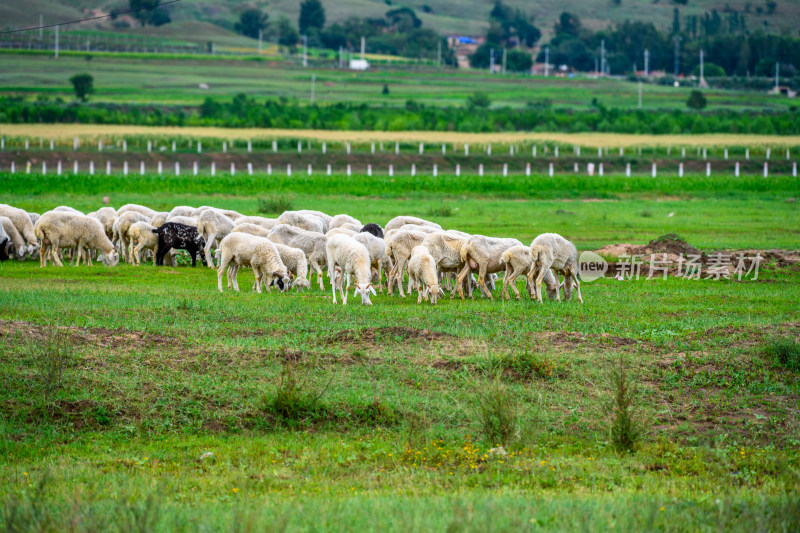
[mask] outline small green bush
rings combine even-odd
[[[790,338],[782,338],[771,342],[767,345],[766,350],[767,355],[773,357],[777,364],[789,370],[796,371],[800,371],[800,343]]]
[[[435,208],[431,208],[428,212],[428,216],[445,217],[449,217],[453,216],[453,210],[448,206],[443,204],[440,206]]]
[[[491,445],[507,445],[513,442],[519,435],[519,425],[520,409],[515,397],[502,380],[500,373],[487,383],[483,382],[476,383],[475,411],[484,437]]]
[[[258,212],[266,214],[279,214],[293,209],[293,204],[292,199],[286,196],[275,195],[265,198],[259,198],[258,203]]]
[[[306,376],[298,375],[298,371],[294,364],[284,364],[277,390],[273,396],[265,400],[265,410],[269,413],[288,423],[293,423],[316,419],[324,417],[328,411],[327,406],[322,403],[322,399],[327,390],[327,385],[320,389],[310,383]]]
[[[642,435],[642,426],[640,420],[639,409],[636,403],[638,396],[638,389],[634,380],[630,375],[624,361],[621,357],[616,365],[612,366],[610,373],[610,397],[605,406],[605,410],[607,414],[611,440],[614,447],[619,451],[630,452],[634,451],[636,446]]]

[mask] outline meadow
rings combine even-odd
[[[797,530],[800,463],[798,313],[795,303],[800,295],[796,266],[764,265],[757,280],[600,280],[582,285],[585,304],[498,300],[440,300],[436,307],[382,294],[369,307],[332,305],[329,290],[287,294],[217,293],[215,272],[207,268],[141,266],[40,268],[30,261],[0,263],[0,490],[3,521],[12,530],[167,530],[443,530],[461,531],[567,529],[598,531]],[[670,231],[705,251],[727,248],[799,248],[796,179],[642,179],[532,176],[529,180],[424,178],[390,181],[386,177],[344,176],[265,180],[265,176],[206,179],[148,176],[122,179],[82,176],[78,179],[0,174],[0,201],[40,212],[58,205],[95,210],[108,195],[112,206],[136,201],[162,210],[178,204],[219,206],[257,215],[263,198],[384,223],[395,215],[413,213],[464,231],[529,239],[543,231],[559,231],[585,250],[616,242],[644,243]],[[617,368],[634,383],[634,413],[641,432],[632,451],[617,450],[610,428]],[[485,420],[487,412],[506,416],[511,431],[499,436]],[[249,287],[250,272],[241,272],[240,286]]]

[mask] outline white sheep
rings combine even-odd
[[[328,230],[332,229],[337,228],[347,223],[352,224],[356,226],[362,227],[363,225],[359,220],[349,215],[345,214],[338,214],[333,217],[328,225]]]
[[[198,217],[186,216],[179,215],[168,219],[166,222],[172,222],[193,227],[197,226],[198,221]]]
[[[278,224],[277,219],[271,218],[267,218],[259,216],[245,216],[238,218],[234,223],[234,227],[243,224],[254,224],[260,226],[265,229],[269,230]]]
[[[447,275],[451,275],[458,274],[463,267],[463,261],[461,257],[461,249],[471,235],[460,232],[450,230],[446,232],[437,232],[429,234],[423,241],[422,245],[428,248],[429,252],[434,258],[438,274],[440,279]],[[456,287],[453,283],[449,297],[453,298],[456,291]],[[471,291],[471,285],[466,288]],[[471,281],[470,277],[467,281]]]
[[[39,213],[29,212],[27,214],[32,224],[34,224],[37,222],[41,215]]]
[[[27,252],[28,248],[26,248],[25,241],[9,217],[0,216],[0,225],[3,229],[5,234],[9,241],[5,246],[13,245],[15,255],[17,256],[18,260],[23,260]]]
[[[59,266],[63,266],[59,257],[59,251],[61,247],[77,248],[77,263],[78,265],[84,248],[90,250],[97,249],[102,253],[101,260],[107,266],[114,266],[118,263],[119,257],[116,250],[106,235],[102,225],[95,219],[85,216],[62,212],[49,212],[42,215],[35,228],[36,236],[42,241],[42,247],[40,251],[40,266],[45,267],[47,261],[46,248],[47,244],[51,247],[53,261]]]
[[[175,206],[168,214],[168,219],[175,216],[192,216],[192,215],[196,208],[189,206]]]
[[[406,264],[411,255],[412,250],[417,246],[421,244],[428,234],[424,232],[416,231],[398,231],[386,240],[387,252],[394,260],[394,266],[387,277],[388,279],[388,286],[387,291],[390,296],[392,294],[394,285],[397,284],[400,296],[405,297],[403,289],[403,275]]]
[[[117,215],[120,216],[126,212],[133,211],[145,215],[148,219],[152,219],[156,213],[156,211],[148,207],[137,204],[127,204],[117,209]]]
[[[337,284],[336,277],[336,267],[341,268],[341,274],[338,279],[338,286],[343,303],[346,305],[350,277],[354,276],[355,294],[361,294],[362,305],[372,305],[369,296],[370,292],[376,293],[370,281],[371,274],[369,253],[366,247],[362,244],[345,235],[336,235],[327,240],[326,249],[328,271],[333,293],[333,303],[337,304],[336,293]],[[343,290],[342,286],[345,278],[348,282],[348,286]]]
[[[545,233],[535,237],[530,246],[530,254],[534,264],[527,276],[529,283],[533,284],[538,302],[542,303],[541,286],[547,272],[551,269],[564,276],[565,299],[570,300],[573,288],[577,290],[578,301],[583,304],[577,273],[578,254],[575,245],[560,235],[553,233]],[[556,292],[556,300],[560,302],[560,296]]]
[[[340,225],[337,229],[343,229],[352,231],[356,233],[360,233],[363,226],[357,225],[350,223],[345,223]]]
[[[113,225],[118,217],[118,215],[115,209],[111,207],[103,207],[93,214],[88,215],[100,221],[103,226],[107,236],[111,239],[113,236]]]
[[[35,236],[33,228],[33,223],[27,212],[21,209],[5,204],[0,204],[0,215],[8,218],[22,237],[28,246],[27,250],[22,249],[23,256],[26,251],[32,255],[35,251],[39,244]]]
[[[436,305],[441,289],[435,261],[427,247],[421,245],[414,248],[408,263],[408,271],[409,279],[418,292],[418,303],[421,303],[423,299],[427,300],[430,296],[431,305]]]
[[[257,236],[268,238],[269,234],[271,230],[263,228],[263,227],[255,224],[243,223],[234,226],[232,232],[239,232],[246,233]]]
[[[314,215],[301,214],[293,211],[288,211],[281,214],[277,220],[279,224],[286,224],[308,231],[318,232],[324,234],[327,230],[326,223],[320,218]]]
[[[278,243],[274,244],[281,258],[289,273],[295,275],[291,285],[296,288],[298,292],[304,289],[309,288],[310,284],[308,277],[309,268],[305,253],[300,249]]]
[[[262,293],[262,286],[266,285],[266,289],[269,293],[273,278],[281,278],[287,286],[289,282],[288,271],[281,259],[278,251],[274,243],[268,239],[240,232],[234,232],[223,238],[220,244],[220,264],[217,270],[218,278],[218,290],[223,293],[222,277],[228,272],[228,286],[232,284],[235,291],[239,291],[237,277],[239,266],[250,266],[253,270],[255,278],[254,287],[258,293]]]
[[[306,231],[296,227],[283,224],[274,227],[269,234],[269,239],[275,242],[301,249],[305,253],[309,265],[317,275],[317,279],[320,289],[324,289],[322,268],[327,256],[326,249],[327,237],[319,233]]]
[[[360,232],[351,236],[355,241],[359,242],[365,246],[369,253],[372,271],[377,273],[378,287],[382,292],[382,267],[387,261],[383,258],[387,257],[386,250],[387,248],[385,240],[368,233],[364,232]]]
[[[433,227],[441,232],[442,228],[439,224],[417,217],[411,216],[397,216],[389,221],[384,228],[384,232],[400,228],[406,225],[412,225]]]
[[[137,265],[141,265],[141,254],[144,249],[151,250],[153,255],[153,265],[156,266],[156,256],[158,249],[158,235],[153,232],[155,226],[147,222],[141,221],[131,225],[128,230],[128,237],[133,248],[132,257],[132,262]]]
[[[486,283],[487,275],[502,271],[506,266],[501,261],[502,253],[513,246],[522,245],[519,240],[504,238],[494,238],[481,235],[474,235],[467,239],[461,249],[461,258],[464,265],[457,278],[457,287],[459,295],[463,300],[463,282],[472,270],[478,270],[477,283],[481,287],[483,295],[493,300],[491,290]]]
[[[221,239],[230,234],[234,227],[232,220],[221,211],[210,209],[202,211],[199,215],[196,226],[199,234],[205,239],[205,247],[204,251],[207,264],[209,268],[214,268],[214,261],[210,251],[216,239]]]
[[[156,212],[156,213],[151,220],[151,224],[156,228],[158,228],[167,222],[169,218],[169,212]]]
[[[227,217],[232,221],[237,220],[245,215],[232,210],[219,209],[215,207],[209,206],[202,206],[195,209],[189,216],[198,217],[204,212],[208,210],[212,210],[216,212],[220,213]]]
[[[120,256],[126,258],[127,262],[132,262],[132,247],[128,236],[128,232],[131,225],[137,222],[146,222],[151,223],[151,218],[135,210],[129,210],[119,215],[112,226],[112,241],[118,244],[120,252]]]
[[[69,206],[59,206],[55,208],[50,211],[59,212],[65,212],[75,214],[83,215],[85,216],[86,214],[80,211]]]
[[[501,260],[506,266],[503,281],[503,289],[501,295],[507,300],[511,299],[507,288],[510,284],[514,291],[517,300],[521,299],[515,283],[515,281],[521,274],[524,278],[530,299],[534,298],[533,284],[529,283],[527,276],[534,264],[528,246],[521,245],[512,247],[503,252]],[[545,275],[544,281],[548,295],[551,299],[555,299],[559,288],[556,279],[550,270]]]
[[[359,233],[353,230],[341,227],[331,229],[327,231],[325,235],[328,237],[332,237],[334,235],[340,235],[353,236]]]
[[[316,216],[324,221],[328,228],[333,218],[332,216],[320,211],[304,209],[295,211],[298,213]]]

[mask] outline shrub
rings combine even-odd
[[[767,345],[766,350],[767,355],[773,357],[777,364],[789,370],[796,371],[800,371],[800,344],[792,338],[783,338],[773,341]]]
[[[652,217],[652,212],[648,209],[646,208],[640,212],[640,216],[644,218],[648,218]]]
[[[265,400],[265,410],[287,423],[304,421],[323,417],[327,412],[327,408],[321,401],[327,390],[327,386],[318,388],[311,384],[306,376],[298,376],[297,368],[291,363],[286,363],[283,367],[277,389],[274,396]]]
[[[488,442],[494,445],[508,445],[518,437],[519,407],[515,397],[502,381],[499,372],[488,384],[480,382],[476,383],[475,411],[479,421],[483,435]]]
[[[428,216],[449,217],[453,215],[453,210],[448,206],[443,204],[440,206],[435,208],[431,208],[428,212]]]
[[[630,375],[622,358],[612,367],[610,373],[610,391],[611,397],[604,406],[607,414],[611,440],[613,445],[619,451],[632,452],[641,436],[642,430],[636,401],[638,394],[636,383]]]
[[[490,357],[487,361],[486,369],[494,374],[500,372],[518,379],[523,379],[528,380],[536,378],[546,379],[554,377],[557,373],[557,366],[552,362],[541,357],[538,353],[526,350],[523,352],[518,352],[497,357]]]
[[[87,73],[77,74],[73,76],[69,80],[72,84],[77,98],[85,102],[88,98],[88,96],[94,92],[93,81],[93,76]]]
[[[707,104],[707,100],[701,91],[697,90],[693,90],[690,95],[687,101],[687,106],[692,109],[699,110],[704,109]]]
[[[279,214],[293,209],[293,203],[290,197],[278,195],[274,195],[266,198],[260,198],[258,201],[258,212],[266,214]]]
[[[476,91],[472,95],[467,98],[467,104],[469,108],[482,108],[484,109],[490,107],[491,103],[490,97],[485,93]]]
[[[45,332],[43,338],[29,343],[26,348],[29,355],[33,359],[37,374],[37,383],[41,397],[43,407],[52,413],[54,405],[53,398],[63,386],[64,371],[75,359],[72,340],[66,333],[54,329]]]

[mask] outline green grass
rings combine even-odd
[[[287,294],[217,293],[215,271],[200,267],[40,267],[33,261],[0,263],[0,512],[7,527],[19,523],[21,530],[99,530],[279,529],[284,530],[512,530],[542,528],[561,530],[796,530],[800,463],[797,408],[800,380],[769,348],[777,336],[796,348],[800,282],[794,270],[765,265],[758,281],[599,281],[582,284],[585,304],[442,300],[435,306],[380,294],[370,307],[332,305],[329,290]],[[112,206],[134,200],[161,209],[180,204],[211,204],[256,214],[259,197],[291,193],[293,205],[383,222],[398,214],[452,207],[452,215],[436,221],[467,231],[529,238],[549,229],[571,236],[582,249],[625,240],[644,242],[672,230],[699,247],[797,248],[797,214],[790,187],[763,191],[744,180],[665,197],[659,185],[609,193],[611,202],[573,201],[573,181],[552,180],[547,199],[517,191],[501,195],[466,182],[463,194],[397,188],[362,197],[355,180],[336,177],[341,190],[313,192],[322,183],[266,184],[254,195],[248,183],[205,182],[182,194],[173,181],[42,182],[34,189],[6,177],[0,201],[39,211],[61,204],[94,210],[110,186]],[[603,407],[614,394],[609,370],[622,359],[639,392],[635,401],[646,425],[635,453],[616,453]],[[486,437],[474,408],[494,381],[519,408],[505,456],[488,453],[497,443]],[[252,276],[243,269],[239,282],[244,289]]]
[[[523,75],[491,76],[479,71],[380,69],[367,72],[354,72],[335,69],[307,69],[235,59],[206,60],[192,56],[178,58],[114,57],[94,53],[90,62],[78,53],[62,56],[55,62],[49,57],[36,54],[1,54],[4,67],[0,73],[0,94],[58,95],[66,99],[74,97],[68,79],[77,72],[88,72],[94,76],[95,92],[91,99],[98,102],[198,105],[208,96],[229,99],[241,92],[258,99],[284,97],[305,102],[309,97],[312,73],[316,75],[315,100],[319,103],[349,102],[402,106],[409,99],[432,105],[464,105],[468,96],[479,90],[490,95],[494,105],[524,106],[528,102],[551,101],[556,108],[589,109],[594,98],[608,107],[635,108],[638,102],[637,85],[626,81],[532,77]],[[785,110],[793,104],[791,99],[774,97],[760,92],[714,90],[704,91],[711,109]],[[685,109],[690,89],[646,84],[643,103],[646,109]],[[389,85],[390,95],[382,95],[383,84]],[[209,84],[209,90],[198,89],[200,83]]]

